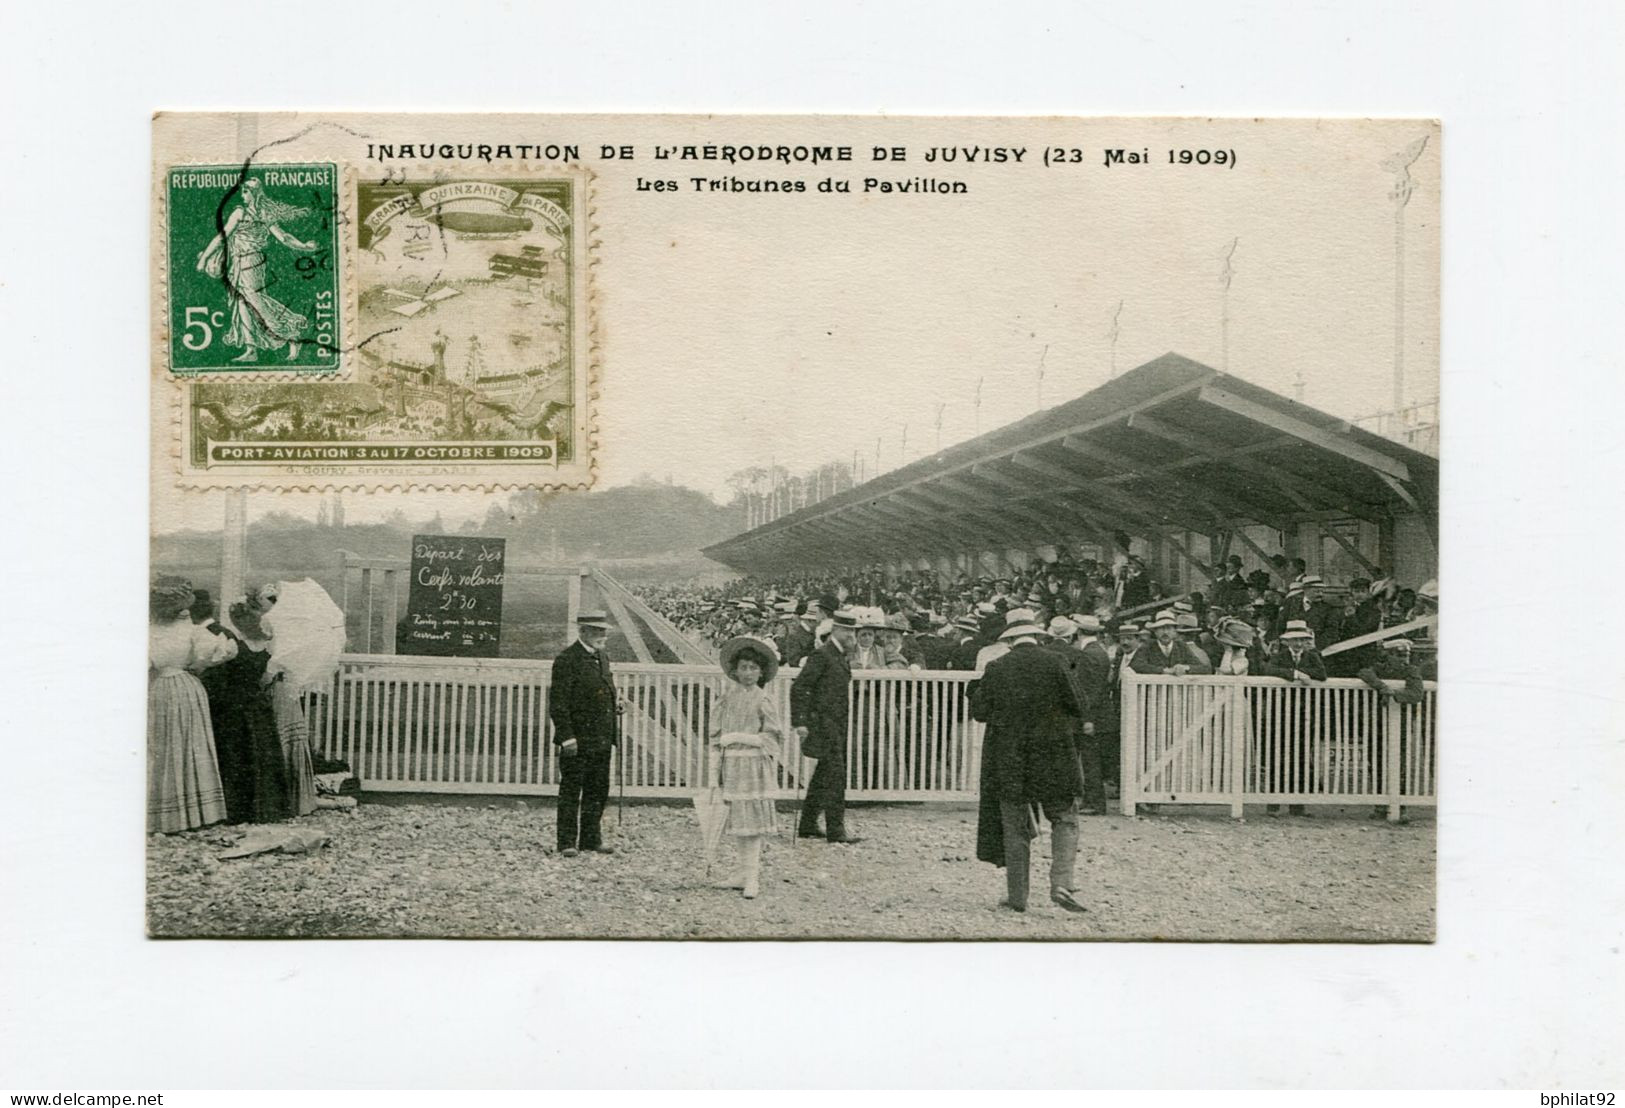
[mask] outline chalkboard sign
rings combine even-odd
[[[418,535],[413,538],[407,613],[397,630],[397,650],[402,654],[467,657],[496,657],[499,653],[505,554],[505,539],[474,536]]]

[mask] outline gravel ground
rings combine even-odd
[[[1366,809],[1312,809],[1313,819],[1266,818],[1261,809],[1236,823],[1226,811],[1195,809],[1148,817],[1085,817],[1076,878],[1088,914],[1065,913],[1047,899],[1048,832],[1034,853],[1032,902],[1024,915],[1000,908],[1004,871],[974,860],[975,810],[967,807],[892,806],[855,809],[848,822],[866,841],[849,847],[789,838],[790,814],[780,816],[785,834],[765,845],[761,896],[752,902],[710,884],[689,812],[677,806],[630,805],[618,833],[612,808],[604,824],[619,853],[566,859],[554,853],[552,801],[502,799],[496,802],[366,803],[351,811],[321,812],[293,823],[329,834],[330,844],[314,853],[221,861],[222,840],[242,830],[219,828],[148,839],[148,929],[153,936],[1016,939],[1429,941],[1434,933],[1435,825],[1430,811],[1399,827],[1365,819]]]

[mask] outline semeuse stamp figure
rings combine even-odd
[[[329,372],[339,368],[339,300],[336,231],[336,168],[330,164],[178,167],[168,174],[169,197],[170,365],[177,374],[268,369]],[[281,359],[262,362],[261,352],[286,351]]]

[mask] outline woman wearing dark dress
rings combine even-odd
[[[259,621],[260,607],[253,596],[230,607],[231,627],[222,629],[237,645],[236,657],[205,672],[202,678],[207,691],[221,779],[224,789],[228,823],[263,823],[284,820],[294,815],[288,772],[275,717],[271,692],[264,678],[270,658],[269,643]]]

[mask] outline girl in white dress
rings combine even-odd
[[[738,854],[738,873],[730,886],[742,888],[744,898],[754,899],[759,893],[760,857],[763,838],[777,830],[773,790],[783,732],[774,698],[766,688],[778,670],[778,660],[771,644],[744,635],[722,644],[721,665],[729,680],[713,711],[710,732],[711,780],[719,780],[727,811],[723,834],[734,841]]]

